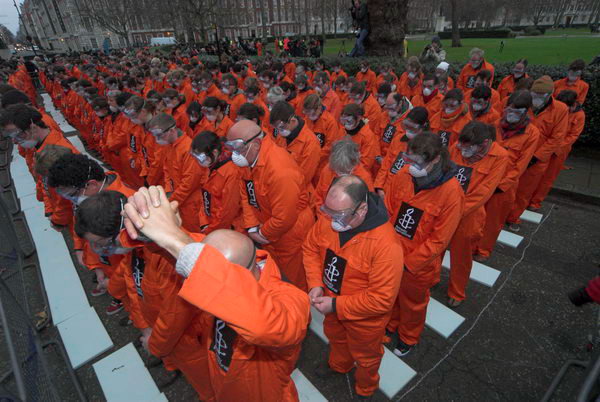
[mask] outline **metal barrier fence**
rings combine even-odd
[[[86,399],[75,373],[70,364],[65,350],[60,340],[53,338],[44,342],[33,322],[28,300],[34,287],[26,285],[25,269],[39,273],[39,267],[35,264],[25,265],[22,243],[27,243],[28,239],[19,239],[14,228],[19,219],[15,216],[14,205],[8,205],[4,196],[0,196],[0,340],[5,346],[0,353],[0,401],[63,401],[55,384],[59,382],[55,376],[59,370],[68,373],[69,385],[75,391],[78,400],[85,401]],[[53,366],[51,370],[48,364],[49,346],[53,346],[59,357],[59,366]],[[9,182],[9,187],[2,186],[2,190],[14,193],[14,186]],[[0,173],[7,171],[10,178],[9,165],[0,166]],[[7,150],[0,146],[0,154],[10,153],[10,146]],[[40,281],[43,296],[47,307],[47,300],[43,286]],[[35,282],[35,276],[29,280]],[[41,274],[36,277],[41,280]]]

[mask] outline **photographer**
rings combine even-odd
[[[446,52],[442,49],[442,45],[439,36],[434,36],[430,44],[426,45],[421,55],[421,61],[426,62],[432,62],[439,63],[445,60],[446,56]]]
[[[356,42],[354,47],[349,54],[350,57],[359,57],[364,56],[365,50],[364,43],[370,31],[369,22],[369,17],[366,0],[354,0],[354,1],[350,10],[354,24],[357,27],[358,31]]]

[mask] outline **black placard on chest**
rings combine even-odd
[[[398,215],[395,221],[394,226],[395,231],[402,236],[412,240],[418,228],[421,219],[423,215],[423,210],[416,208],[405,202],[403,202],[399,210]]]
[[[396,158],[390,169],[390,174],[395,174],[403,168],[406,163],[402,157],[402,152],[400,152]]]
[[[132,254],[131,266],[133,279],[135,284],[137,294],[141,297],[143,297],[142,284],[143,279],[145,270],[145,260],[140,256],[139,256],[137,251],[133,251]]]
[[[382,137],[382,141],[389,144],[392,141],[395,134],[397,130],[396,126],[391,124],[388,124],[383,133]]]
[[[324,284],[329,290],[338,295],[341,293],[342,284],[347,262],[347,260],[335,254],[331,249],[327,249],[324,261],[323,282]]]
[[[463,189],[464,192],[467,193],[472,175],[473,168],[464,166],[457,165],[457,171],[455,175],[456,178]]]
[[[322,133],[315,132],[315,135],[319,141],[321,149],[323,147],[325,143],[325,135],[326,134]]]
[[[448,147],[450,141],[451,133],[452,132],[446,131],[439,131],[438,134],[440,137],[442,141],[442,145],[445,147]]]
[[[205,189],[202,189],[203,201],[204,213],[205,211],[206,216],[210,217],[211,215],[211,193]]]
[[[234,342],[238,334],[223,321],[215,317],[214,324],[214,330],[212,343],[210,348],[215,354],[216,359],[219,366],[223,371],[227,372],[230,366],[234,350]]]
[[[249,204],[255,208],[260,209],[260,208],[257,201],[254,183],[253,182],[252,180],[245,180],[245,185]]]

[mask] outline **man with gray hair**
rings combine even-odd
[[[284,101],[286,100],[286,96],[282,88],[278,86],[275,86],[270,88],[267,94],[266,98],[267,102],[266,102],[269,109],[270,110],[272,109],[273,105],[280,101]]]
[[[356,367],[355,378],[355,390],[360,399],[369,399],[378,388],[379,378],[378,371],[384,351],[382,344],[386,325],[390,318],[392,308],[397,296],[402,276],[404,260],[402,247],[388,219],[388,214],[381,198],[368,190],[367,186],[358,176],[348,175],[335,179],[321,208],[321,213],[317,222],[308,233],[303,246],[303,254],[310,301],[313,307],[325,316],[324,331],[330,342],[330,350],[328,363],[323,362],[315,374],[324,379],[336,374],[347,373]]]
[[[359,146],[355,142],[348,138],[343,139],[335,142],[332,147],[328,165],[324,167],[320,173],[319,179],[315,191],[315,197],[316,205],[321,205],[324,201],[328,191],[333,181],[338,177],[350,175],[352,174],[362,179],[368,187],[369,191],[373,191],[373,180],[371,175],[367,169],[360,163],[360,157]]]
[[[474,48],[469,52],[470,60],[462,69],[456,83],[456,87],[462,89],[463,92],[466,93],[474,88],[477,73],[482,70],[489,70],[491,73],[489,84],[490,88],[494,78],[494,66],[486,61],[484,58],[484,51],[478,48]]]

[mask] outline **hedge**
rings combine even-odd
[[[582,77],[590,86],[584,108],[586,115],[586,126],[576,145],[589,147],[600,148],[600,134],[595,132],[594,127],[600,127],[600,66],[588,66]],[[384,57],[371,57],[362,59],[350,58],[338,58],[344,70],[350,75],[355,75],[359,70],[360,61],[367,60],[374,71],[383,63],[390,63],[398,76],[405,71],[405,63],[403,59]],[[534,78],[538,78],[544,75],[548,75],[554,80],[565,78],[569,66],[561,65],[529,65],[527,68],[528,74]],[[514,63],[506,62],[502,63],[494,63],[495,70],[494,89],[502,79],[511,73]],[[450,76],[456,79],[465,63],[450,62]],[[423,68],[427,71],[435,70],[435,64],[426,64]],[[250,57],[252,63],[258,63],[264,58]],[[302,60],[312,66],[314,59],[306,58]],[[207,60],[215,61],[217,57],[201,57]],[[335,58],[325,58],[326,62]],[[294,59],[296,63],[301,59]]]
[[[513,38],[517,35],[514,32],[507,28],[502,29],[484,30],[460,30],[460,38],[464,39],[465,38]],[[444,31],[442,32],[438,32],[438,36],[442,39],[452,39],[452,31]]]

